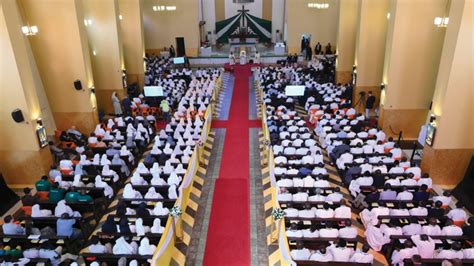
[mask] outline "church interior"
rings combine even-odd
[[[474,0],[0,0],[0,74],[0,265],[245,265],[474,265],[474,87],[473,80]]]

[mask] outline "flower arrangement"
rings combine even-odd
[[[285,212],[282,209],[278,208],[274,208],[273,210],[272,208],[272,212],[271,214],[274,220],[277,221],[281,219],[285,216]]]
[[[179,217],[182,213],[182,211],[179,206],[173,206],[175,207],[171,208],[170,213],[171,216],[175,218]]]

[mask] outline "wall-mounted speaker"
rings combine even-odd
[[[13,110],[11,114],[14,121],[18,123],[20,123],[24,121],[24,117],[21,110],[17,108],[18,109]]]
[[[76,80],[75,79],[74,84],[75,89],[79,91],[80,90],[82,90],[82,85],[80,80]]]

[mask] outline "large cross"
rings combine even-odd
[[[245,17],[245,15],[244,17],[245,13],[249,11],[249,9],[245,9],[245,7],[246,6],[242,5],[242,9],[237,11],[240,13],[241,13],[242,27],[246,28]]]

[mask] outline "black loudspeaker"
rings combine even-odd
[[[474,156],[473,156],[467,169],[464,178],[456,187],[452,192],[452,193],[472,214],[474,211],[474,196],[472,192],[473,190],[474,192]]]
[[[80,80],[76,80],[75,79],[74,84],[75,89],[79,91],[80,90],[82,90],[82,85]]]
[[[180,57],[185,56],[185,42],[183,37],[176,37],[176,45],[177,57]]]
[[[21,110],[17,108],[18,109],[13,110],[11,114],[14,121],[18,123],[20,123],[24,121],[24,117]]]

